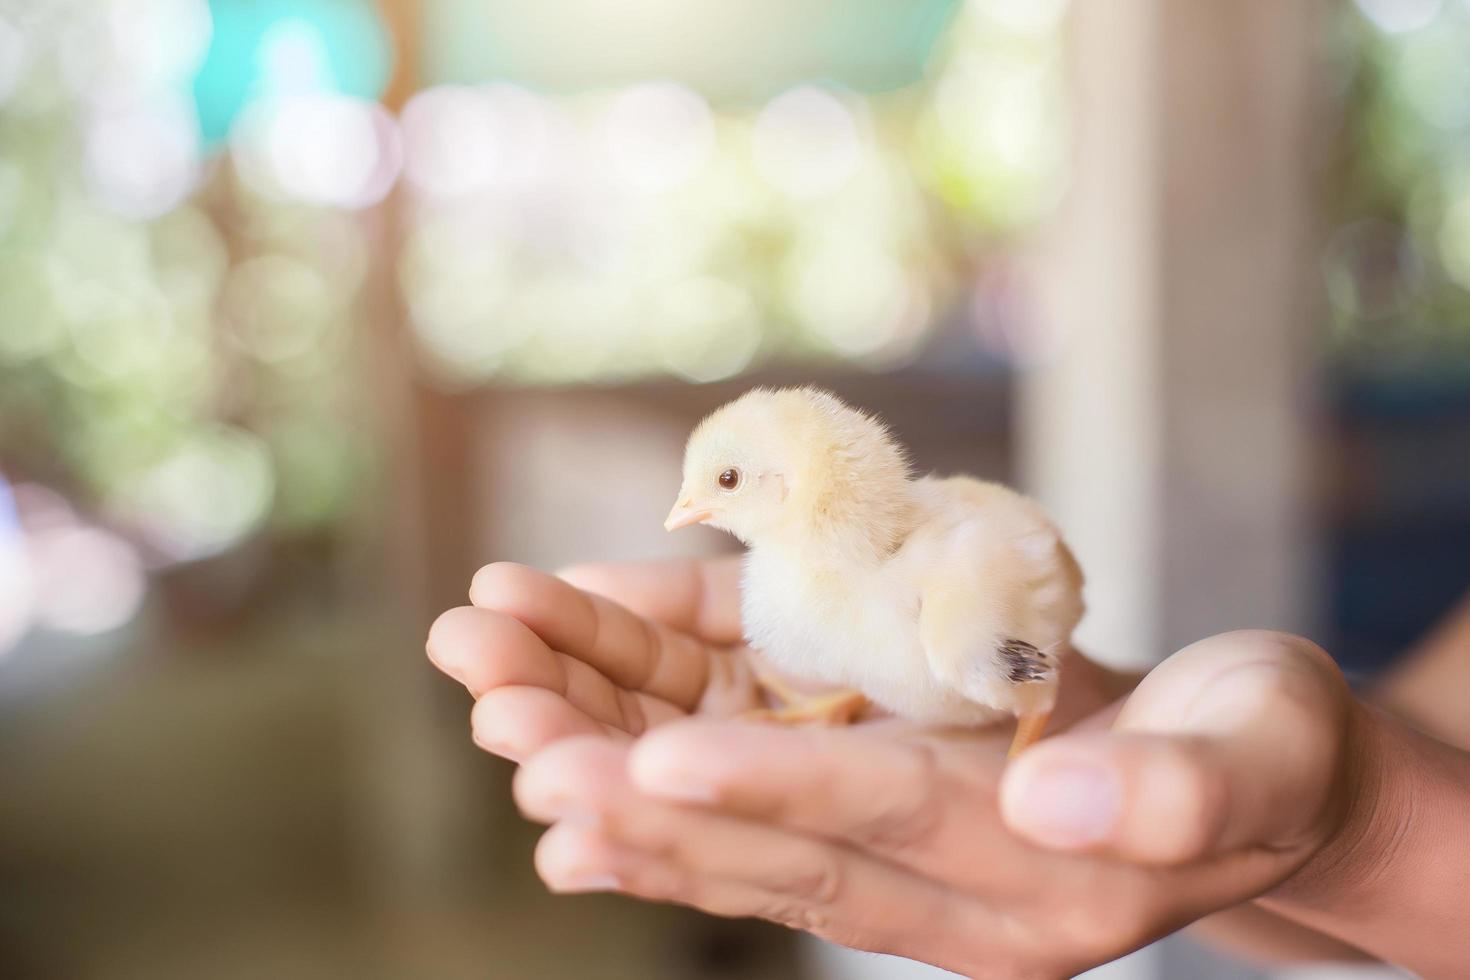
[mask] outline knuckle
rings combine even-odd
[[[641,861],[624,868],[620,872],[624,885],[631,893],[648,900],[658,902],[685,902],[698,905],[698,894],[691,877],[666,863],[651,861]]]
[[[794,901],[786,900],[773,901],[760,913],[760,917],[791,929],[807,932],[823,938],[833,938],[831,917],[822,909]]]
[[[1067,937],[1069,945],[1095,955],[1110,954],[1142,944],[1148,937],[1151,920],[1147,901],[1142,891],[1136,888],[1119,888],[1114,881],[1105,892],[1097,892],[1088,900],[1070,903],[1060,911],[1060,920],[1056,924],[1061,935]]]
[[[803,872],[784,880],[774,882],[772,887],[775,892],[796,899],[805,905],[831,905],[838,901],[844,890],[844,873],[841,861],[834,855],[823,849]]]

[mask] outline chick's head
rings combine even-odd
[[[726,531],[747,542],[779,526],[785,517],[785,505],[791,495],[787,476],[793,468],[790,441],[779,424],[779,407],[773,393],[757,390],[716,410],[695,429],[686,445],[682,482],[676,504],[664,525],[669,531],[699,522]]]
[[[901,530],[909,505],[909,473],[906,458],[880,421],[852,408],[824,390],[802,389],[755,389],[715,411],[694,430],[686,446],[682,482],[677,501],[664,526],[670,530],[700,522],[728,532],[750,545],[768,537],[833,532],[869,539],[878,547]]]

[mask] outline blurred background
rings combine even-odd
[[[725,548],[714,534],[663,535],[684,436],[701,414],[753,383],[817,381],[888,417],[925,467],[1015,481],[1051,506],[1088,569],[1090,613],[1081,638],[1100,658],[1141,666],[1206,633],[1244,625],[1295,628],[1320,640],[1362,679],[1414,642],[1470,585],[1470,2],[1458,0],[1069,4],[1064,0],[557,0],[0,0],[0,975],[15,977],[853,978],[915,976],[891,960],[843,957],[778,930],[603,897],[550,899],[532,877],[532,829],[509,806],[509,768],[470,746],[465,694],[430,670],[420,651],[426,628],[484,562],[647,557]],[[1109,967],[1111,976],[1254,976],[1179,939]]]

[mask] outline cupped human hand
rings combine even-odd
[[[548,744],[572,736],[589,735],[626,741],[661,723],[695,714],[724,718],[760,705],[753,653],[742,643],[738,607],[738,561],[727,559],[578,566],[555,576],[513,563],[493,563],[476,572],[469,591],[470,605],[448,610],[434,622],[427,640],[428,657],[445,673],[462,683],[475,699],[470,721],[475,742],[488,751],[520,762]]]
[[[853,947],[902,955],[976,977],[1060,977],[1101,964],[1209,913],[1282,888],[1307,867],[1320,885],[1358,820],[1361,730],[1368,722],[1327,655],[1304,639],[1254,631],[1218,636],[1184,649],[1150,673],[1124,701],[1035,746],[1007,766],[1004,732],[952,737],[881,723],[844,729],[789,729],[721,719],[684,718],[632,741],[573,737],[547,747],[521,768],[514,791],[524,813],[551,826],[537,849],[538,872],[555,891],[611,891],[694,906],[715,914],[764,917]]]
[[[444,612],[432,626],[426,646],[432,662],[468,689],[476,701],[471,713],[472,737],[487,751],[520,762],[558,740],[583,735],[625,742],[660,724],[689,717],[730,718],[762,705],[759,658],[742,640],[739,613],[739,559],[723,559],[582,565],[553,576],[515,563],[491,563],[475,574],[469,592],[471,604]],[[1058,727],[1091,711],[1128,689],[1132,682],[1070,652],[1063,656],[1067,677],[1056,715]]]

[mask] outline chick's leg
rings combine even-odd
[[[1008,758],[1014,758],[1031,745],[1038,741],[1043,733],[1050,716],[1050,710],[1045,712],[1025,713],[1018,716],[1015,734],[1008,753]]]
[[[778,677],[762,672],[757,677],[758,684],[773,695],[782,707],[747,711],[742,717],[752,720],[789,724],[815,724],[836,725],[851,724],[867,705],[867,698],[856,690],[842,690],[819,695],[808,695],[796,691]]]
[[[1011,690],[1017,715],[1017,728],[1007,756],[1013,758],[1040,739],[1051,714],[1055,702],[1058,679],[1058,665],[1055,656],[1023,640],[1012,638],[1001,644],[997,652],[998,662],[1006,671],[1007,678],[1013,686]]]
[[[787,683],[779,676],[767,670],[756,670],[756,682],[758,687],[768,693],[780,704],[787,706],[807,700],[810,696],[797,691]]]

